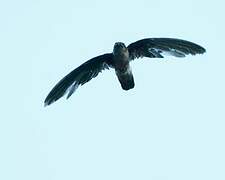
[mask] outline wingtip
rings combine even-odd
[[[206,49],[204,47],[200,46],[200,48],[199,53],[202,54],[206,53]]]
[[[204,47],[203,49],[203,53],[202,54],[206,53],[206,49]]]
[[[198,51],[199,54],[203,54],[206,53],[206,49],[202,46],[197,44],[199,50]]]
[[[194,55],[202,54],[206,53],[206,49],[203,47],[199,45],[198,46],[195,50],[195,51],[190,54]]]
[[[46,102],[44,102],[44,107],[47,107],[49,104]]]
[[[44,102],[44,107],[46,107],[53,103],[54,101],[53,102],[46,98]]]

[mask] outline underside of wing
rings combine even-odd
[[[71,72],[56,84],[55,86],[50,92],[46,98],[44,102],[46,106],[51,104],[56,101],[68,92],[67,98],[69,98],[75,91],[79,86],[84,84],[89,81],[93,78],[95,77],[103,70],[113,66],[112,61],[112,53],[108,53],[108,54],[101,55],[92,59],[91,59],[78,67]]]
[[[130,60],[132,60],[136,58],[146,57],[153,58],[162,58],[166,55],[171,55],[177,57],[184,57],[187,55],[191,55],[202,54],[206,51],[204,48],[197,44],[185,40],[169,38],[149,38],[147,39],[143,39],[135,42],[131,44],[127,47],[129,51],[130,56]]]

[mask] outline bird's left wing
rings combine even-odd
[[[77,68],[75,69],[66,76],[55,85],[55,86],[50,92],[46,98],[44,102],[46,106],[51,104],[56,101],[60,98],[67,92],[68,92],[67,98],[69,98],[75,91],[78,87],[80,85],[82,85],[89,81],[93,78],[95,77],[103,70],[113,66],[112,59],[113,56],[111,52],[107,54],[101,55],[91,59],[81,65]]]
[[[192,54],[190,55],[203,54],[205,51],[205,49],[199,45],[189,41],[179,39],[169,38],[146,38],[148,39],[143,39],[130,44],[127,48],[128,48],[129,52],[130,60],[134,60],[134,59],[143,57],[156,58],[163,58],[165,54],[166,55],[171,55],[177,57],[184,57],[187,55]]]

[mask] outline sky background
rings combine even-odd
[[[189,0],[185,1],[175,0],[166,1],[161,0],[153,1],[148,0],[128,1],[116,0],[112,1],[94,0],[90,1],[54,0],[18,1],[14,0],[0,1],[0,61],[1,69],[0,73],[1,87],[0,140],[0,180],[59,180],[63,179],[72,180],[138,180],[210,180],[214,179],[225,180],[225,109],[225,69],[225,61],[224,48],[225,37],[224,8],[225,4],[223,0],[206,1],[202,0]],[[103,72],[96,78],[78,89],[69,100],[63,98],[48,107],[44,108],[44,99],[54,85],[64,76],[82,63],[91,58],[104,53],[111,52],[115,42],[122,41],[127,45],[137,40],[149,37],[171,37],[184,39],[198,43],[208,49],[206,54],[179,59],[170,56],[163,59],[139,59],[131,63],[135,80],[135,88],[129,91],[122,90],[113,70]]]

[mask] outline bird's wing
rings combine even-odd
[[[206,50],[202,47],[201,46],[191,42],[185,40],[169,38],[149,38],[147,39],[143,39],[130,44],[127,48],[128,48],[130,56],[130,60],[133,60],[137,58],[147,57],[152,58],[163,58],[165,54],[166,55],[171,55],[177,57],[185,57],[185,55],[190,55],[188,54],[194,55],[199,54],[203,54]]]
[[[109,67],[113,67],[112,58],[113,57],[112,53],[108,53],[108,54],[101,55],[91,59],[81,65],[77,68],[75,69],[66,76],[55,85],[55,86],[50,92],[46,98],[44,102],[46,107],[47,106],[56,101],[60,98],[67,92],[68,92],[67,99],[73,94],[80,84],[81,85],[82,85],[89,81],[93,78],[97,76],[101,71],[105,69],[109,69]]]

